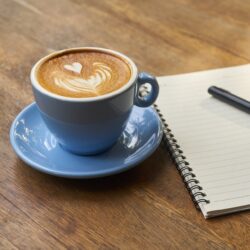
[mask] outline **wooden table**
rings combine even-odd
[[[71,180],[53,177],[33,170],[17,158],[9,143],[9,128],[14,118],[25,106],[33,101],[29,75],[31,67],[39,58],[52,51],[64,48],[80,46],[95,46],[111,48],[122,52],[134,59],[140,69],[158,75],[165,75],[250,63],[250,0],[207,1],[191,0],[177,0],[123,1],[109,0],[105,1],[91,0],[42,0],[0,0],[0,179],[0,249],[7,249],[138,249],[250,249],[250,212],[245,212],[207,220],[195,208],[169,156],[164,148],[160,148],[148,159],[134,169],[116,176],[94,180]]]

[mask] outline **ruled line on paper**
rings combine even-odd
[[[246,188],[239,188],[241,189],[236,189],[228,191],[228,190],[223,192],[215,193],[210,193],[210,196],[211,194],[214,198],[214,196],[218,196],[222,194],[227,194],[235,192],[240,192],[238,191],[246,190]]]
[[[224,184],[226,185],[215,185],[211,187],[208,188],[208,192],[209,190],[218,189],[219,188],[228,186],[228,184]],[[233,182],[235,183],[231,183],[230,186],[234,186],[239,185],[239,182]],[[241,182],[241,184],[246,183],[250,183],[250,182],[248,179],[247,181],[243,182],[245,181]]]
[[[242,196],[234,197],[230,198],[221,200],[215,200],[212,202],[221,202],[225,201],[238,199],[248,197],[250,197],[250,195],[246,195]]]

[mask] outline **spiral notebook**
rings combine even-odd
[[[218,100],[208,94],[207,89],[212,85],[224,88],[231,92],[244,98],[250,101],[250,64],[241,66],[184,74],[179,75],[158,77],[160,88],[160,93],[156,104],[156,108],[159,113],[164,125],[165,135],[164,141],[169,150],[184,181],[195,203],[200,209],[206,218],[212,217],[234,212],[250,209],[250,115]]]

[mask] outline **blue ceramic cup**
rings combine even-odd
[[[159,89],[156,79],[152,76],[146,73],[138,73],[137,67],[131,59],[121,53],[111,50],[100,48],[86,47],[63,50],[55,52],[39,60],[33,67],[31,71],[31,80],[34,96],[41,115],[46,125],[56,138],[61,146],[65,149],[74,153],[84,155],[98,154],[112,147],[123,132],[134,104],[140,107],[147,107],[154,103],[158,95]],[[66,52],[75,51],[87,51],[85,50],[100,51],[120,57],[128,63],[131,69],[131,76],[128,82],[119,89],[107,94],[96,97],[80,98],[76,98],[61,96],[48,91],[40,85],[37,79],[37,73],[39,66],[52,57]],[[150,92],[142,98],[139,94],[139,87],[146,83],[151,85]]]

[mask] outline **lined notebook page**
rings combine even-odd
[[[207,198],[211,202],[201,207],[205,217],[208,217],[246,209],[250,209],[250,115],[218,100],[208,94],[207,89],[212,85],[224,88],[231,92],[244,98],[250,101],[250,64],[247,65],[173,76],[159,77],[160,92],[157,103],[162,113],[185,155],[195,175],[207,196]]]

